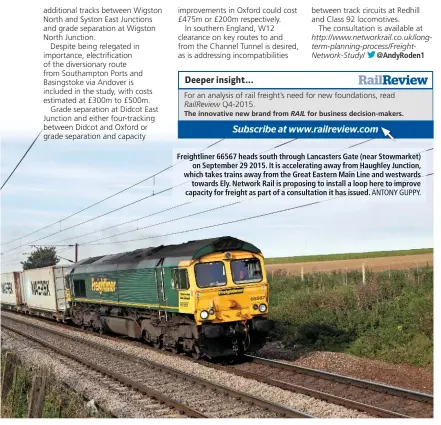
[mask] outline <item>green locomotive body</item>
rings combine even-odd
[[[142,338],[156,346],[200,356],[214,357],[242,353],[252,346],[261,346],[265,340],[271,323],[267,320],[268,306],[268,288],[261,251],[252,244],[230,237],[187,242],[183,244],[141,249],[119,254],[91,258],[76,263],[67,275],[72,321],[78,325],[101,332],[109,331],[135,338]],[[240,266],[245,274],[240,282],[234,272]],[[256,309],[256,299],[261,301]]]

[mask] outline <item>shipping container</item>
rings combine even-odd
[[[66,296],[65,275],[69,268],[68,266],[51,266],[44,268],[25,270],[23,273],[23,278],[24,290],[27,307],[30,310],[53,313],[62,313],[64,315],[68,307]]]
[[[1,303],[6,304],[10,306],[19,306],[23,304],[22,293],[22,273],[20,272],[1,273]]]

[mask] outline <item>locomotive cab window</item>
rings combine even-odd
[[[86,297],[86,291],[85,280],[75,280],[73,281],[74,291],[74,296],[77,297]]]
[[[256,283],[261,281],[263,277],[262,274],[262,270],[258,259],[252,258],[254,259],[235,260],[231,261],[231,267],[232,275],[234,283],[239,284]]]
[[[180,290],[184,290],[189,289],[189,287],[188,274],[186,269],[173,269],[172,272],[173,279],[173,283],[172,287],[175,289]]]
[[[196,264],[195,268],[196,282],[198,287],[201,288],[215,287],[222,286],[226,285],[227,280],[226,275],[224,264],[223,262],[214,262],[210,263],[202,263]]]

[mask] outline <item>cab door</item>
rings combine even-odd
[[[164,289],[165,289],[166,303],[165,305],[169,307],[178,307],[179,303],[179,295],[178,291],[175,286],[174,276],[172,272],[173,268],[168,267],[164,268],[163,267]]]
[[[172,307],[178,307],[179,303],[179,294],[174,285],[172,273],[172,269],[168,267],[156,267],[155,273],[157,288],[159,308]]]
[[[156,267],[155,270],[155,277],[157,292],[158,302],[159,306],[166,305],[166,300],[164,282],[164,277],[163,268],[161,267]]]
[[[164,259],[162,258],[157,262],[155,269],[155,277],[157,292],[159,308],[173,307],[177,308],[179,303],[179,295],[174,287],[174,283],[172,273],[172,269],[169,267],[164,267]]]

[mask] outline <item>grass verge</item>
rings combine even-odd
[[[28,366],[17,361],[11,390],[8,395],[5,403],[2,403],[1,410],[1,417],[6,418],[28,418],[29,401],[32,384],[33,376],[37,374],[45,374],[47,379],[42,418],[99,418],[111,416],[95,407],[91,408],[87,406],[87,401],[79,394],[57,380],[47,370]],[[1,354],[2,364],[2,376],[3,378],[4,358],[6,351],[2,350]]]
[[[361,273],[357,271],[345,273],[336,272],[328,274],[306,274],[303,283],[299,277],[275,276],[270,283],[270,318],[277,321],[273,336],[288,345],[318,350],[339,351],[395,363],[403,363],[418,366],[429,366],[433,364],[433,266],[424,268],[377,273],[367,272],[366,285],[361,285]]]

